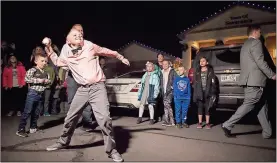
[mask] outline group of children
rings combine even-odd
[[[140,101],[139,116],[136,124],[142,123],[142,117],[145,106],[148,106],[150,114],[150,124],[154,124],[154,108],[157,104],[158,98],[163,98],[164,116],[162,126],[175,126],[178,128],[182,128],[184,127],[189,128],[187,121],[187,114],[191,101],[192,97],[194,102],[198,105],[198,122],[197,128],[203,128],[204,126],[202,120],[203,114],[203,110],[205,110],[206,120],[206,124],[205,122],[206,129],[211,129],[210,120],[210,110],[214,106],[217,95],[214,71],[213,70],[212,66],[209,65],[207,58],[203,57],[199,60],[199,64],[194,73],[193,85],[191,85],[191,81],[189,79],[185,74],[186,72],[185,67],[181,65],[175,69],[171,68],[169,61],[163,61],[162,70],[156,65],[150,62],[146,63],[146,72],[143,76],[141,82],[141,86],[138,93],[138,101]],[[171,108],[174,104],[174,110]],[[191,88],[194,88],[192,93]],[[176,113],[174,118],[173,113]]]

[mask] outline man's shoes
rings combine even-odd
[[[49,151],[53,151],[66,148],[68,145],[66,145],[56,142],[58,143],[56,143],[52,145],[47,147],[46,150]]]
[[[137,120],[137,124],[143,123],[142,122],[142,118],[140,116]]]
[[[28,135],[25,131],[24,129],[17,131],[16,134],[17,136],[24,137],[28,137]]]
[[[113,159],[114,162],[123,162],[123,159],[121,155],[116,151],[117,152],[114,152],[110,154],[109,155],[108,157],[112,159]]]
[[[221,126],[221,127],[224,132],[226,137],[230,138],[234,138],[236,136],[231,134],[231,130],[228,129],[222,125]]]

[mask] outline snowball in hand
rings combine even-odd
[[[48,44],[49,46],[50,40],[50,39],[46,37],[46,38],[43,39],[42,43],[47,46]]]

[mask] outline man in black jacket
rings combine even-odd
[[[161,91],[163,100],[164,108],[164,122],[161,124],[164,126],[172,126],[176,125],[174,123],[173,111],[172,107],[173,91],[173,81],[175,76],[175,72],[174,69],[171,68],[169,64],[169,61],[165,60],[164,60],[162,64],[163,69],[161,75],[160,79],[161,87]]]

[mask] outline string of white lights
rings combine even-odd
[[[120,48],[119,47],[118,51],[121,51],[125,48],[134,43],[138,45],[149,49],[158,53],[160,53],[164,55],[169,55],[167,56],[176,57],[171,54],[163,51],[162,51],[158,49],[156,49],[150,46],[144,44],[135,40],[133,40],[131,41]]]
[[[226,11],[226,10],[231,8],[237,5],[246,5],[252,7],[257,7],[262,9],[266,9],[271,11],[275,11],[277,9],[275,8],[267,7],[263,5],[256,4],[242,1],[243,2],[237,1],[239,2],[233,2],[233,4],[229,4],[228,7],[223,7],[223,10],[220,9],[219,12],[216,12],[209,17],[207,17],[198,22],[198,24],[193,25],[192,24],[190,29],[189,27],[178,34],[176,36],[182,35],[183,33],[187,32],[192,29],[192,28],[201,24],[205,22],[209,19],[213,17]]]

